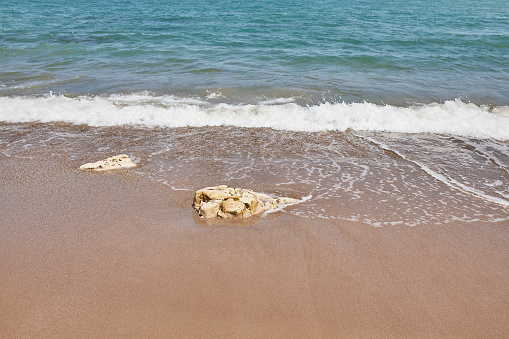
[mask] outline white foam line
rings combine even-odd
[[[270,105],[281,104],[285,104],[290,103],[295,101],[295,99],[293,98],[278,98],[276,99],[271,99],[263,101],[261,101],[257,104],[264,105]]]
[[[452,188],[471,195],[476,197],[482,199],[501,205],[505,207],[509,207],[509,201],[496,197],[491,196],[483,193],[471,187],[469,187],[461,183],[454,179],[448,178],[441,174],[434,171],[428,167],[416,161],[410,159],[405,156],[399,152],[391,148],[390,147],[375,140],[373,138],[356,135],[357,136],[376,145],[385,150],[391,151],[395,153],[403,159],[412,163],[416,165],[429,175],[447,185]]]
[[[284,204],[280,204],[278,208],[272,210],[268,210],[264,212],[262,216],[270,213],[274,213],[280,211],[281,211],[286,207],[299,204],[309,200],[313,197],[310,193],[310,195],[305,196],[293,203]]]
[[[508,169],[505,165],[501,163],[493,156],[484,152],[482,148],[478,147],[479,146],[475,144],[470,142],[469,141],[462,138],[457,139],[461,140],[468,145],[472,146],[478,154],[486,159],[491,162],[495,164],[502,170],[509,174],[509,170]]]
[[[487,139],[509,140],[509,106],[498,107],[496,114],[486,107],[463,102],[459,99],[441,104],[435,103],[420,106],[402,107],[365,103],[321,103],[304,107],[293,102],[289,102],[289,98],[281,98],[254,104],[212,103],[202,99],[192,97],[188,98],[169,95],[157,96],[143,92],[136,94],[118,94],[107,97],[101,96],[82,96],[73,98],[62,95],[52,95],[41,97],[0,97],[0,120],[10,123],[41,122],[45,123],[58,121],[76,124],[86,124],[90,126],[114,126],[129,125],[149,127],[174,127],[233,126],[251,128],[269,128],[280,130],[310,132],[355,130],[360,131],[383,131],[401,133],[428,133],[463,136]]]

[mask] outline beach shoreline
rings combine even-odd
[[[506,223],[458,222],[440,225],[374,227],[366,224],[336,220],[308,219],[282,212],[255,218],[244,224],[218,221],[208,224],[199,219],[191,206],[192,192],[172,190],[167,186],[127,170],[108,173],[91,173],[78,170],[79,163],[69,163],[65,157],[30,154],[30,158],[17,156],[0,158],[1,205],[1,270],[0,332],[7,337],[107,337],[130,336],[159,337],[366,337],[504,337],[509,330],[508,276],[509,232]]]
[[[0,275],[0,338],[507,338],[509,331],[509,37],[507,27],[509,8],[504,1],[126,1],[79,1],[5,0],[0,11]],[[273,197],[298,202],[266,213],[248,197],[216,202],[192,202],[197,190],[221,185],[252,190],[269,206]],[[203,216],[227,216],[230,212],[246,219],[199,218]]]

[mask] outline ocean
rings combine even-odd
[[[336,219],[374,226],[444,224],[452,222],[509,222],[509,6],[503,1],[444,0],[270,1],[207,1],[31,0],[3,0],[0,12],[0,170],[2,157],[29,157],[32,153],[67,156],[74,165],[124,152],[139,160],[139,167],[130,171],[149,178],[176,190],[194,190],[218,184],[246,187],[271,194],[305,198],[303,202],[284,211],[300,218]]]

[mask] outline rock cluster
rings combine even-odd
[[[194,199],[193,206],[202,218],[212,218],[216,217],[223,218],[246,218],[263,212],[268,210],[272,210],[278,208],[280,204],[284,205],[296,203],[296,199],[282,197],[280,198],[273,198],[265,194],[255,192],[249,189],[234,188],[223,185],[213,187],[209,187],[196,191]]]
[[[121,155],[111,156],[106,159],[92,163],[87,163],[79,167],[79,169],[86,170],[103,171],[108,170],[112,170],[122,168],[130,168],[136,166],[129,156],[124,154],[119,154]]]

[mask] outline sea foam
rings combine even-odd
[[[261,101],[257,104],[209,103],[207,99],[178,97],[170,95],[157,96],[143,93],[122,95],[69,97],[62,95],[49,95],[42,97],[0,97],[0,121],[13,123],[28,122],[62,122],[95,126],[135,125],[144,127],[229,126],[261,128],[262,127],[282,130],[316,132],[323,131],[344,131],[348,129],[360,131],[385,131],[389,132],[446,134],[470,137],[509,140],[509,106],[487,107],[464,102],[458,99],[439,103],[401,107],[368,103],[324,103],[308,106],[301,106],[286,98],[270,101]]]

